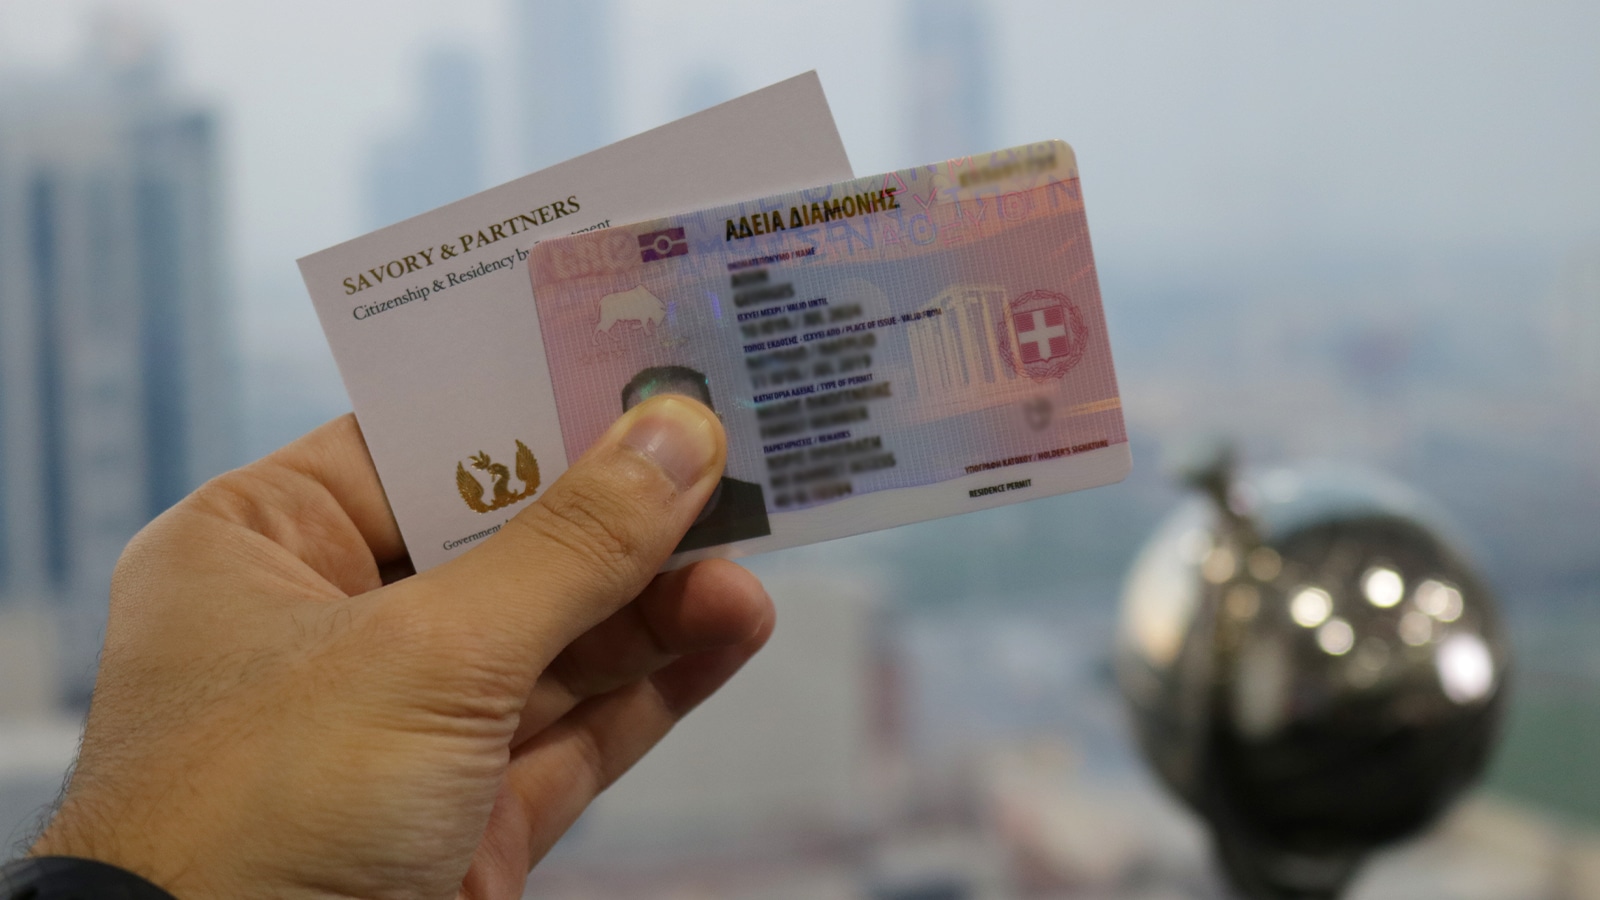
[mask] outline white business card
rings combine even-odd
[[[849,179],[852,172],[817,75],[808,73],[302,259],[298,262],[415,566],[423,571],[464,551],[494,532],[566,469],[568,462],[526,264],[529,249],[540,240]]]

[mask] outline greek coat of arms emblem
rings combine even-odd
[[[1081,361],[1087,348],[1089,329],[1077,305],[1065,295],[1052,291],[1036,290],[1025,293],[1009,304],[997,326],[1002,357],[1014,372],[1038,382],[1061,378]]]

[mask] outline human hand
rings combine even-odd
[[[96,858],[136,872],[183,899],[264,897],[520,898],[527,873],[593,798],[761,648],[773,626],[772,604],[752,574],[720,560],[655,575],[719,481],[726,451],[716,417],[694,401],[666,396],[634,408],[537,500],[473,551],[444,566],[385,586],[381,572],[405,561],[401,538],[353,418],[339,419],[265,459],[212,481],[144,529],[127,548],[114,577],[106,645],[79,760],[59,812],[31,853]]]

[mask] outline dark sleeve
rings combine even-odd
[[[68,857],[39,857],[22,859],[0,867],[0,900],[177,900],[173,896],[138,876],[114,866],[90,860]]]

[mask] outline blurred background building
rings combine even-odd
[[[1011,0],[809,0],[806,4],[529,0],[217,3],[146,0],[169,30],[103,29],[86,54],[77,35],[95,0],[0,1],[0,837],[21,836],[51,795],[74,745],[112,562],[133,530],[230,457],[233,398],[246,455],[260,455],[348,407],[292,261],[344,238],[816,66],[858,172],[875,172],[1048,137],[1069,139],[1079,154],[1136,465],[1123,485],[754,559],[781,609],[773,647],[600,802],[538,873],[538,896],[564,898],[1219,898],[1203,835],[1151,780],[1135,753],[1109,673],[1117,594],[1134,552],[1179,498],[1168,465],[1192,444],[1227,436],[1256,464],[1331,458],[1388,471],[1442,501],[1503,598],[1519,661],[1505,739],[1485,788],[1430,837],[1381,861],[1357,889],[1359,899],[1566,900],[1600,897],[1600,699],[1600,178],[1600,76],[1592,46],[1600,11],[1585,2],[1286,5],[1239,0],[1209,7]]]
[[[905,127],[911,159],[921,163],[996,150],[994,122],[1000,99],[994,88],[998,70],[991,18],[1001,11],[980,0],[909,0],[903,5],[901,39],[904,43],[908,120]]]
[[[617,12],[611,0],[589,0],[579,3],[562,0],[512,0],[514,68],[524,171],[534,171],[598,148],[614,138],[614,92],[626,86],[619,82],[618,49],[611,39],[611,22]]]
[[[43,692],[80,705],[88,695],[110,573],[122,547],[140,527],[208,477],[235,463],[232,428],[234,342],[227,298],[226,241],[216,116],[207,108],[183,97],[166,82],[164,37],[134,19],[109,15],[96,23],[83,67],[77,73],[0,82],[0,585],[9,601],[12,638],[46,608],[56,615],[54,625],[37,624],[31,653],[11,656],[7,685],[44,678]],[[50,644],[59,644],[59,658],[41,659]]]
[[[374,146],[367,175],[366,218],[370,229],[394,223],[488,188],[486,177],[486,101],[482,64],[475,54],[461,48],[440,47],[427,52],[412,77],[415,100],[414,117]]]

